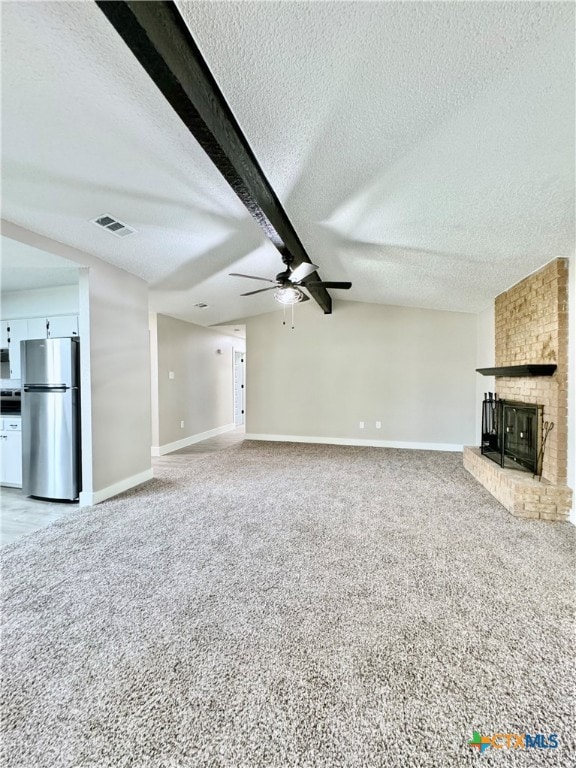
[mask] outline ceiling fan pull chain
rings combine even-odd
[[[291,321],[292,319],[291,325],[291,329],[294,330],[294,304],[291,304],[291,314],[292,316]]]
[[[286,305],[283,305],[283,324],[285,327],[286,323]]]

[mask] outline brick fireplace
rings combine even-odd
[[[479,448],[464,448],[464,466],[515,516],[553,520],[566,520],[570,508],[572,491],[566,486],[567,474],[567,421],[568,329],[568,260],[558,258],[496,298],[495,303],[495,367],[499,368],[532,364],[553,364],[557,366],[553,375],[500,376],[496,377],[496,394],[502,400],[542,405],[542,421],[554,425],[548,434],[542,461],[542,475],[539,479],[515,469],[503,468],[481,454]]]

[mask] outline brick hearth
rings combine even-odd
[[[540,480],[525,472],[501,467],[490,459],[481,455],[479,448],[464,447],[464,466],[509,512],[518,517],[537,519],[562,521],[567,520],[571,506],[572,490],[566,486],[555,485],[545,480]]]

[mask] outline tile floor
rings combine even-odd
[[[45,527],[61,517],[79,510],[79,504],[48,502],[31,499],[23,496],[20,489],[3,487],[0,490],[0,546],[4,546],[35,530]],[[243,426],[234,430],[195,444],[158,458],[152,460],[153,467],[181,463],[187,463],[195,456],[206,455],[232,446],[241,442],[244,438],[245,430]]]
[[[242,442],[245,435],[245,428],[242,426],[223,434],[191,445],[160,457],[156,457],[152,461],[153,468],[166,465],[173,465],[176,463],[188,463],[191,457],[198,455],[204,455],[222,450]]]
[[[2,487],[0,491],[0,546],[4,546],[35,530],[45,527],[64,515],[77,511],[79,507],[78,503],[60,503],[36,500],[23,496],[21,489]]]

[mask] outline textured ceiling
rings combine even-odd
[[[94,3],[2,3],[2,86],[3,217],[62,242],[80,248],[144,278],[154,287],[150,307],[207,325],[252,313],[270,311],[269,297],[240,298],[246,282],[226,276],[229,271],[263,271],[276,274],[280,261],[275,248],[266,241],[260,230],[165,101]],[[122,240],[90,223],[90,219],[108,212],[138,231]],[[195,309],[194,303],[209,303],[208,310]]]
[[[0,273],[0,291],[4,293],[14,291],[78,284],[79,276],[79,268],[77,264],[61,257],[40,250],[25,244],[0,236],[0,243],[1,266]]]
[[[574,5],[567,3],[496,2],[206,3],[195,1],[178,5],[256,155],[324,280],[352,279],[352,290],[335,298],[469,311],[484,309],[495,295],[553,257],[567,255],[574,250]],[[61,241],[82,248],[139,275],[152,283],[151,308],[207,325],[269,310],[274,304],[269,294],[241,299],[238,294],[258,285],[226,276],[230,270],[273,276],[279,269],[279,258],[93,3],[3,3],[3,217]],[[96,229],[88,220],[108,211],[139,231],[123,241]],[[211,305],[205,311],[192,308],[201,301]]]

